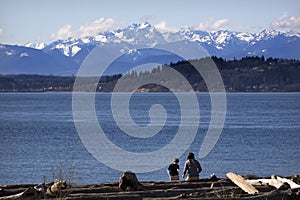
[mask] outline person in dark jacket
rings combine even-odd
[[[177,158],[176,157],[170,165],[169,165],[168,169],[168,173],[170,177],[171,182],[172,181],[177,180],[179,180],[179,167],[178,162],[179,164],[179,159]]]
[[[202,170],[202,168],[200,164],[197,160],[195,160],[194,154],[191,152],[189,152],[187,157],[187,161],[185,163],[182,176],[184,178],[187,173],[187,177],[186,180],[188,181],[199,180],[199,174]]]

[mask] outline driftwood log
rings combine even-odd
[[[40,196],[34,192],[42,190],[40,187],[36,187],[32,184],[22,185],[0,185],[0,200],[10,200],[14,199],[23,200],[44,199],[67,200],[105,200],[109,199],[128,200],[172,200],[176,199],[185,200],[183,199],[194,200],[202,199],[211,200],[218,200],[222,199],[231,200],[259,200],[263,199],[274,200],[296,200],[300,199],[300,189],[277,189],[272,186],[266,185],[261,185],[253,186],[260,192],[257,194],[249,194],[245,192],[238,186],[233,183],[230,179],[213,177],[215,178],[200,179],[194,182],[180,181],[170,181],[160,182],[146,181],[140,182],[148,189],[138,189],[134,191],[122,191],[119,187],[119,182],[104,183],[98,184],[78,185],[74,185],[71,187],[61,188],[61,191],[54,198],[49,196]],[[46,188],[50,186],[50,184],[46,184]],[[293,180],[291,178],[285,177],[289,180]],[[296,182],[297,185],[300,182]]]
[[[234,183],[241,188],[241,189],[249,194],[255,194],[259,193],[259,191],[249,183],[241,176],[240,175],[236,175],[235,173],[230,172],[225,175]]]
[[[272,175],[270,179],[265,179],[267,178],[262,179],[246,180],[246,181],[252,185],[257,186],[264,185],[268,186],[272,186],[276,188],[277,189],[286,189],[283,187],[286,187],[288,185],[289,188],[294,189],[300,189],[300,185],[296,183],[289,179],[280,177],[278,176]]]
[[[51,183],[47,185],[44,183],[35,186],[31,186],[25,189],[24,188],[22,192],[19,192],[19,189],[15,190],[18,192],[15,194],[10,194],[13,193],[11,189],[7,190],[4,188],[0,188],[2,189],[2,193],[8,193],[9,195],[0,196],[0,200],[13,200],[22,199],[26,200],[37,199],[42,199],[56,197],[60,197],[61,193],[60,192],[68,187],[69,187],[65,181],[59,180],[61,181]]]
[[[38,199],[43,198],[40,194],[34,187],[30,187],[30,188],[25,189],[25,191],[15,194],[2,197],[0,197],[0,200],[9,200],[24,199],[24,200],[27,199]]]

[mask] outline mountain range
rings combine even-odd
[[[28,43],[23,46],[0,44],[0,74],[38,74],[47,75],[51,74],[60,75],[69,75],[76,74],[81,64],[90,52],[96,47],[105,51],[124,53],[126,56],[121,59],[122,66],[116,66],[114,70],[110,70],[110,73],[117,73],[126,69],[133,62],[140,65],[139,59],[143,59],[147,58],[151,61],[154,53],[148,50],[143,52],[138,50],[140,48],[157,48],[162,47],[166,49],[170,48],[182,51],[189,51],[191,45],[200,45],[206,50],[209,55],[229,59],[240,58],[248,56],[259,56],[280,58],[293,59],[300,59],[300,34],[292,32],[283,32],[267,29],[257,33],[251,33],[223,30],[209,32],[196,30],[192,28],[186,28],[176,32],[163,33],[159,31],[153,26],[147,22],[145,23],[133,24],[125,28],[112,31],[102,32],[96,35],[83,38],[69,38],[65,40],[56,40],[49,44],[41,43],[36,44]],[[178,61],[178,57],[173,57],[168,54],[163,53],[159,55],[160,63],[168,63]],[[199,58],[204,55],[195,55],[191,52],[191,58]],[[117,69],[117,67],[123,67],[123,70]]]

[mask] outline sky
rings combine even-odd
[[[93,36],[99,32],[114,30],[125,27],[133,23],[148,22],[162,32],[177,31],[183,28],[190,27],[199,30],[210,31],[221,30],[219,29],[255,33],[263,30],[269,28],[281,31],[287,31],[292,30],[300,33],[300,0],[193,0],[88,0],[7,0],[0,0],[0,43],[5,44],[12,44],[23,45],[29,42],[34,43],[39,43],[44,42],[48,44],[58,39],[66,39],[69,37],[85,37],[89,35]]]

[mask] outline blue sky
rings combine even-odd
[[[9,44],[18,44],[23,45],[28,42],[44,42],[49,43],[57,39],[65,39],[68,37],[82,37],[95,34],[100,31],[114,30],[118,28],[122,28],[134,23],[148,21],[161,31],[175,31],[185,27],[192,27],[196,29],[210,31],[222,29],[251,32],[258,32],[264,29],[269,28],[285,31],[290,30],[300,32],[300,0],[209,0],[205,1],[201,0],[149,0],[145,1],[141,0],[81,0],[53,0],[49,1],[37,0],[0,0],[0,43]]]

